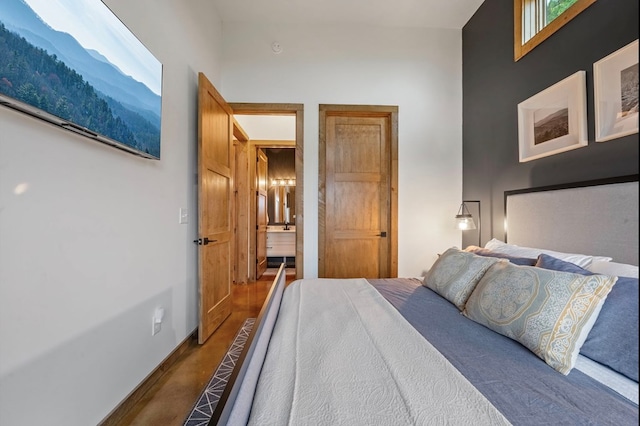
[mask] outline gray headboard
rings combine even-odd
[[[638,227],[638,204],[639,198],[638,175],[617,178],[511,191],[505,191],[505,211],[506,229],[505,238],[511,244],[575,253],[609,256],[616,262],[638,265],[639,252]]]

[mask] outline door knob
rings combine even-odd
[[[203,237],[205,238],[200,238],[196,240],[192,241],[195,243],[199,245],[207,245],[210,243],[216,242],[218,240],[211,240],[207,237]]]
[[[387,235],[387,233],[386,232],[382,232],[378,235],[381,237],[386,237]]]

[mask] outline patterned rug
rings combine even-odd
[[[191,412],[185,421],[184,426],[206,426],[210,419],[222,394],[235,365],[244,347],[244,345],[254,325],[255,318],[247,318],[238,332],[233,342],[217,368],[209,382],[198,399]]]

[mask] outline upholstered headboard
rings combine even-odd
[[[638,214],[638,175],[617,178],[510,191],[505,191],[505,213],[506,229],[505,238],[511,244],[568,252],[612,257],[615,262],[639,265]]]

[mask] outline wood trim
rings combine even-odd
[[[235,113],[243,115],[294,115],[303,110],[303,104],[273,103],[240,103],[228,102]]]
[[[579,0],[570,7],[563,13],[539,31],[530,39],[526,43],[522,44],[522,31],[523,5],[526,0],[514,0],[514,62],[519,60],[570,21],[588,7],[598,0]]]
[[[304,248],[303,244],[304,240],[304,163],[304,134],[303,130],[304,126],[304,113],[302,105],[296,114],[296,148],[295,157],[296,179],[296,186],[301,185],[302,191],[296,191],[296,227],[303,232],[296,232],[296,279],[302,279],[304,270]]]
[[[318,276],[322,278],[325,274],[325,257],[324,255],[326,247],[325,241],[326,229],[326,148],[326,128],[327,110],[333,106],[327,105],[320,105],[319,110],[319,129],[318,152],[318,242]]]
[[[235,259],[233,267],[233,281],[237,284],[247,284],[249,281],[250,262],[249,247],[247,243],[249,236],[249,213],[250,209],[249,194],[249,136],[235,118],[233,120],[233,127],[235,163],[234,190],[234,200],[236,211],[234,223],[234,231]]]
[[[296,136],[295,145],[296,153],[295,157],[296,183],[303,188],[304,176],[303,160],[304,156],[304,104],[256,103],[238,103],[228,102],[230,106],[236,114],[254,115],[296,115]],[[296,279],[303,279],[304,251],[304,190],[296,191],[296,229],[302,232],[296,232]],[[249,253],[255,257],[255,217],[251,228],[250,226],[250,237]],[[251,158],[255,158],[255,145],[252,144],[249,154]],[[249,278],[255,280],[255,260],[251,262],[253,275]],[[255,199],[252,205],[252,211],[255,211]],[[253,239],[250,239],[253,233]],[[253,250],[251,243],[253,241]]]
[[[288,148],[296,148],[296,140],[251,140],[251,144],[261,147],[268,148],[281,148],[279,147]]]
[[[185,338],[157,367],[131,392],[97,425],[100,426],[120,426],[123,419],[140,401],[153,385],[157,383],[163,376],[191,346],[197,346],[198,330],[197,327],[192,333]]]
[[[248,243],[249,233],[250,192],[249,171],[249,142],[234,141],[235,159],[234,199],[236,215],[234,223],[235,256],[234,259],[234,283],[239,284],[245,284],[249,282],[250,259]]]
[[[233,120],[233,135],[236,139],[237,140],[241,142],[245,142],[249,141],[249,137],[244,130],[240,125],[234,117]]]
[[[391,253],[390,264],[390,277],[398,277],[398,188],[399,161],[398,154],[399,145],[398,142],[398,109],[396,106],[395,111],[391,112],[391,135],[390,133],[391,141],[391,172],[390,181],[391,187],[390,226],[390,249]]]
[[[325,270],[324,257],[325,242],[324,237],[326,229],[326,189],[325,185],[326,175],[326,117],[334,115],[368,117],[390,117],[390,174],[390,228],[388,237],[390,242],[389,251],[389,277],[397,277],[398,271],[398,110],[398,106],[352,105],[341,105],[319,104],[319,170],[318,193],[318,270],[319,276],[323,276]]]
[[[249,137],[234,117],[233,120],[234,152],[235,158],[234,195],[234,200],[236,211],[234,223],[234,242],[235,248],[233,281],[237,284],[244,284],[248,283],[249,277],[249,249],[247,245],[249,229],[248,217],[249,213],[249,180],[248,161]]]
[[[320,104],[319,107],[320,111],[325,113],[328,115],[353,116],[365,117],[369,116],[374,117],[380,117],[389,116],[392,114],[398,114],[398,106],[372,105],[338,105]]]

